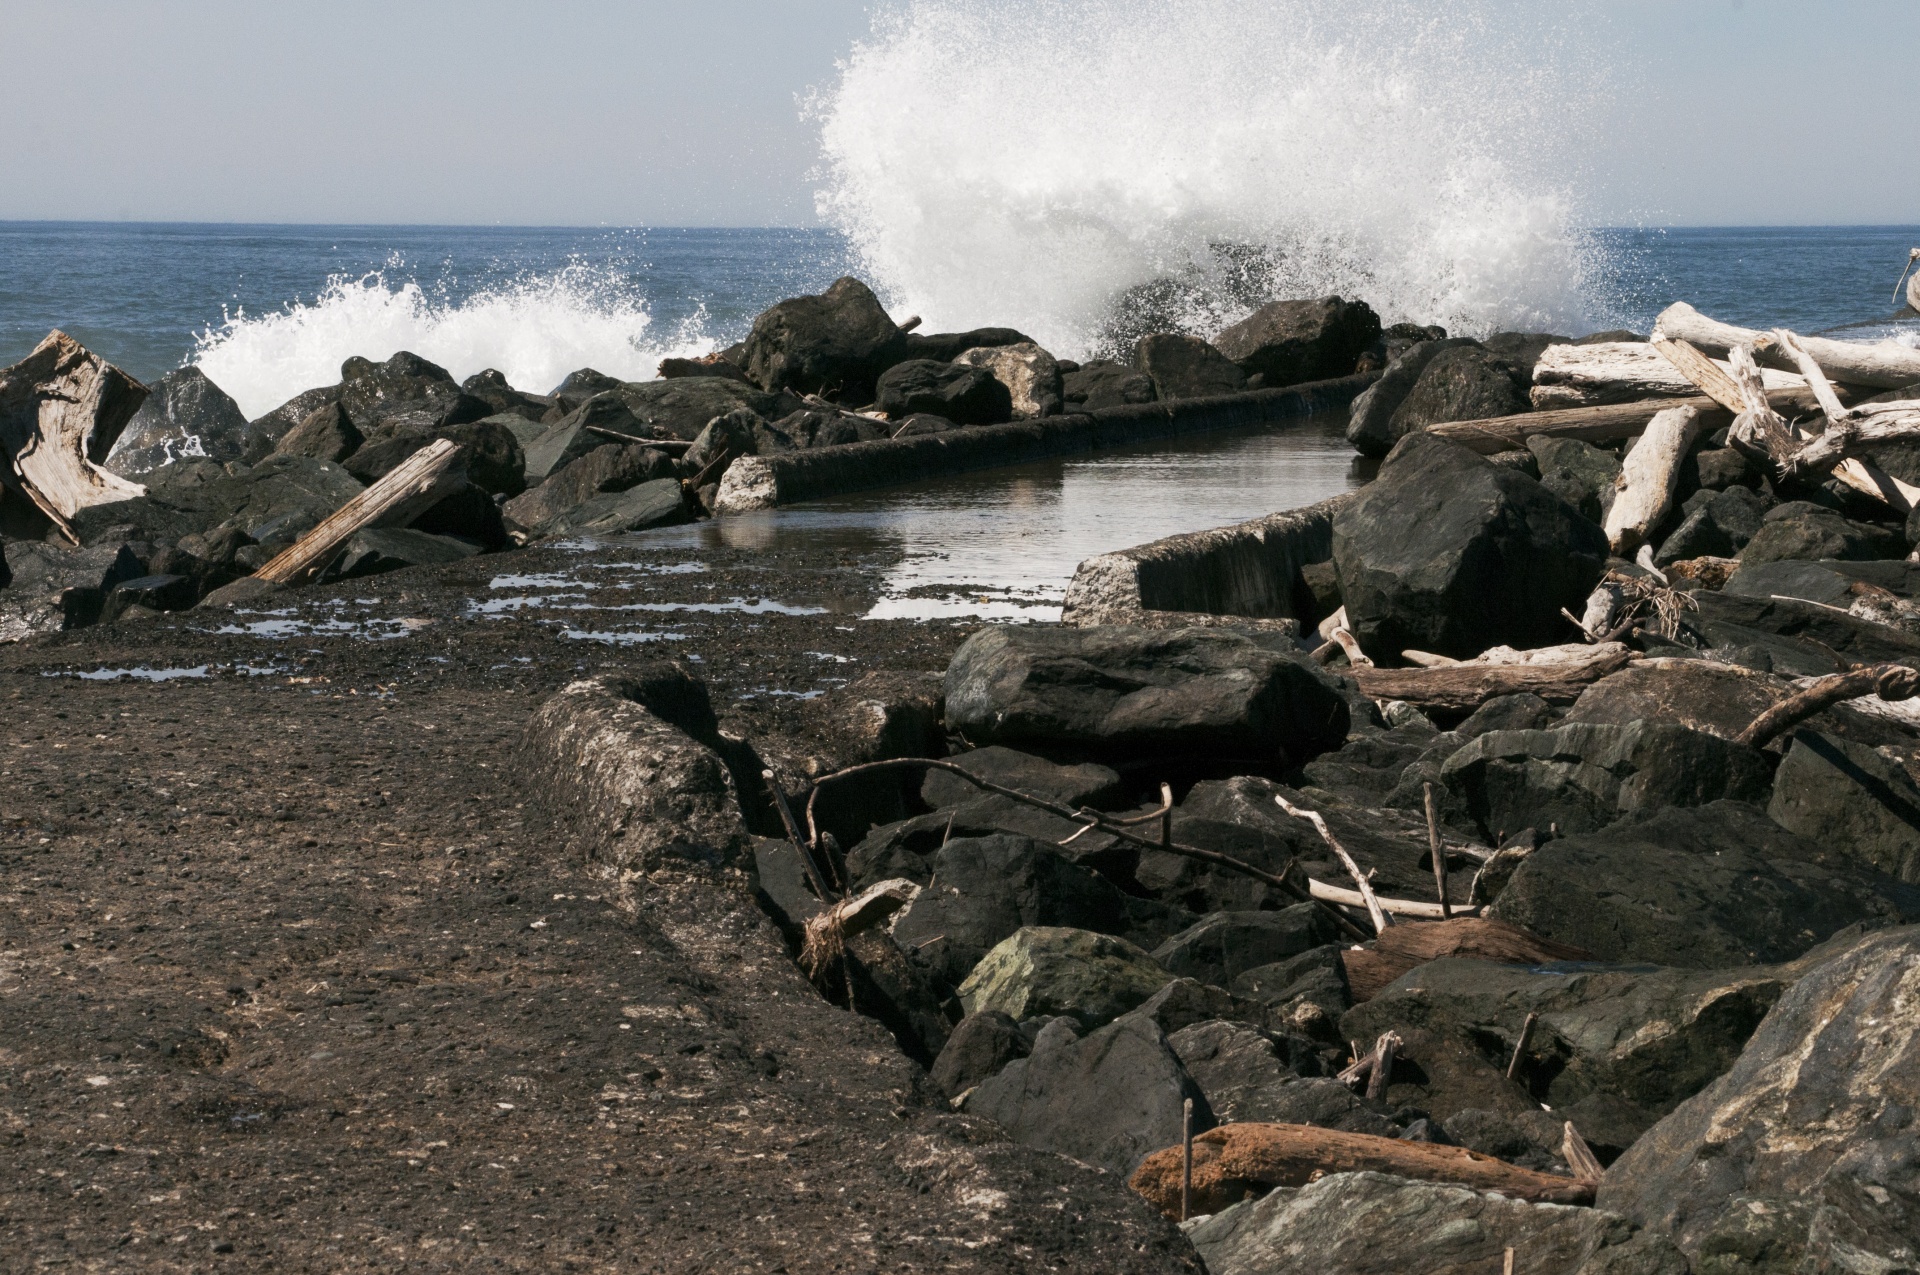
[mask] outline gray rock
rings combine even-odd
[[[1221,988],[1182,977],[1166,984],[1129,1014],[1149,1018],[1165,1033],[1171,1034],[1203,1022],[1265,1023],[1266,1008],[1258,1003],[1240,998]]]
[[[1566,636],[1562,607],[1578,612],[1603,573],[1608,553],[1605,534],[1564,502],[1523,474],[1491,465],[1475,452],[1424,433],[1403,439],[1374,481],[1335,514],[1332,549],[1352,630],[1368,652],[1389,659],[1410,648],[1468,659],[1500,643],[1522,648],[1550,645]]]
[[[1704,488],[1684,504],[1684,520],[1661,544],[1655,560],[1662,564],[1705,556],[1730,557],[1740,553],[1761,528],[1770,499],[1757,492],[1738,486],[1716,491]]]
[[[1317,905],[1301,903],[1278,911],[1218,912],[1207,915],[1199,923],[1179,933],[1151,953],[1171,974],[1229,988],[1240,974],[1287,959],[1336,941],[1340,935],[1325,911]]]
[[[1920,915],[1920,892],[1886,877],[1847,866],[1845,860],[1775,825],[1757,808],[1728,800],[1696,808],[1665,810],[1626,819],[1602,831],[1556,840],[1528,855],[1490,910],[1490,915],[1612,961],[1643,961],[1690,968],[1722,968],[1789,961],[1848,924],[1887,925]]]
[[[1777,506],[1765,514],[1761,525],[1737,556],[1743,564],[1789,560],[1863,560],[1901,558],[1908,548],[1901,532],[1851,520],[1831,510],[1804,502],[1794,502]]]
[[[1381,336],[1381,323],[1367,303],[1331,296],[1314,300],[1274,301],[1217,334],[1212,344],[1248,375],[1262,375],[1268,388],[1351,375],[1359,356]]]
[[[1712,734],[1666,723],[1635,722],[1627,725],[1571,724],[1550,730],[1494,731],[1480,735],[1455,753],[1442,767],[1441,777],[1492,841],[1504,831],[1557,826],[1561,834],[1594,831],[1638,810],[1701,805],[1725,798],[1764,804],[1770,795],[1770,765],[1759,751]]]
[[[524,482],[536,487],[599,448],[616,441],[594,431],[598,427],[626,437],[661,437],[665,436],[636,417],[622,395],[614,391],[604,391],[586,400],[531,440],[522,443]]]
[[[426,415],[414,415],[390,419],[366,432],[365,441],[341,464],[349,473],[369,486],[435,440],[442,439],[454,442],[462,448],[461,461],[470,484],[491,495],[515,496],[524,490],[526,462],[523,449],[513,431],[483,420],[434,425]]]
[[[147,563],[126,544],[97,545],[79,549],[40,541],[11,541],[4,545],[4,568],[0,573],[7,586],[0,593],[0,643],[19,641],[31,635],[89,626],[99,620],[108,592],[120,583],[147,575]]]
[[[1214,1123],[1204,1095],[1185,1072],[1159,1028],[1149,1020],[1130,1016],[1078,1039],[1067,1022],[1052,1023],[1039,1034],[1028,1057],[1011,1062],[996,1075],[978,1085],[965,1107],[968,1113],[996,1121],[1021,1144],[1061,1153],[1118,1174],[1129,1175],[1148,1154],[1181,1141],[1184,1102],[1194,1100],[1194,1131],[1204,1131]]]
[[[1431,425],[1453,421],[1498,417],[1530,410],[1529,378],[1514,364],[1488,350],[1469,346],[1442,350],[1428,362],[1412,389],[1394,412],[1388,428],[1399,437]]]
[[[665,478],[642,483],[625,491],[593,497],[549,521],[545,528],[548,535],[567,534],[615,535],[657,527],[679,525],[693,519],[678,479]]]
[[[208,459],[219,462],[239,460],[245,453],[248,442],[248,423],[236,403],[195,365],[165,373],[126,425],[106,456],[105,467],[117,473],[136,476],[183,459]]]
[[[356,533],[347,543],[341,555],[325,574],[327,579],[346,579],[379,574],[418,565],[436,565],[462,560],[479,552],[478,546],[466,541],[407,528],[368,528]]]
[[[1804,729],[1797,732],[1776,773],[1769,815],[1783,827],[1838,851],[1857,862],[1908,883],[1920,883],[1920,789],[1903,766],[1867,746]]]
[[[1470,739],[1491,731],[1545,730],[1554,720],[1554,709],[1541,697],[1528,692],[1491,698],[1455,728],[1455,733]]]
[[[1731,1070],[1666,1117],[1609,1168],[1599,1192],[1600,1205],[1668,1235],[1700,1270],[1896,1272],[1920,1268],[1920,1148],[1913,1123],[1920,1099],[1920,929],[1910,927],[1866,938],[1801,978],[1773,1008]]]
[[[795,392],[765,392],[753,386],[725,377],[689,377],[638,383],[625,383],[612,390],[635,422],[629,427],[638,437],[693,440],[716,417],[743,409],[766,421],[775,421],[805,409],[807,405]]]
[[[1903,561],[1812,561],[1786,560],[1766,563],[1742,563],[1723,586],[1722,592],[1753,598],[1790,597],[1846,610],[1857,598],[1851,587],[1857,582],[1883,588],[1904,598],[1920,594],[1920,564]]]
[[[1168,333],[1141,337],[1135,348],[1134,364],[1153,381],[1157,400],[1164,401],[1238,393],[1245,388],[1246,375],[1232,360],[1198,337]]]
[[[499,370],[489,368],[471,376],[460,384],[463,392],[486,403],[495,415],[508,415],[536,423],[554,405],[551,399],[515,390]]]
[[[1375,458],[1386,456],[1406,431],[1396,431],[1394,416],[1419,381],[1428,364],[1447,350],[1478,347],[1478,343],[1469,339],[1418,340],[1389,362],[1378,380],[1356,398],[1350,409],[1346,438],[1362,454]]]
[[[1034,419],[1059,414],[1063,405],[1063,381],[1059,365],[1052,355],[1031,341],[1014,344],[966,350],[956,357],[955,363],[989,372],[1009,393],[1012,419]]]
[[[1593,523],[1602,524],[1612,504],[1621,467],[1620,458],[1613,453],[1576,439],[1536,435],[1527,441],[1527,450],[1537,460],[1541,484]]]
[[[1008,387],[983,368],[918,359],[899,362],[880,374],[876,386],[875,407],[898,419],[917,413],[932,413],[961,425],[990,424],[1014,419],[1014,408]]]
[[[968,350],[1035,344],[1032,338],[1015,329],[1000,327],[987,327],[956,333],[930,333],[910,332],[905,335],[904,357],[952,362]]]
[[[1687,1275],[1687,1261],[1664,1240],[1636,1228],[1620,1215],[1581,1207],[1529,1203],[1448,1185],[1415,1181],[1374,1173],[1333,1174],[1302,1188],[1279,1188],[1258,1201],[1243,1202],[1190,1226],[1188,1235],[1212,1275],[1403,1275],[1463,1275],[1500,1270],[1507,1248],[1522,1256],[1516,1268],[1530,1275]]]
[[[256,463],[272,452],[280,437],[320,408],[339,401],[341,387],[337,384],[304,391],[276,408],[249,422],[247,433],[247,452],[241,459],[248,464]]]
[[[1701,489],[1722,490],[1735,486],[1756,486],[1761,476],[1742,452],[1732,447],[1704,448],[1694,454]]]
[[[887,368],[907,356],[905,338],[868,287],[856,279],[843,276],[820,295],[786,299],[758,316],[743,346],[744,370],[753,382],[767,391],[790,390],[799,393],[818,393],[849,402],[868,403],[876,379]]]
[[[477,421],[493,414],[493,409],[483,400],[467,395],[442,367],[403,350],[381,363],[355,356],[344,361],[338,400],[358,430],[369,436],[384,423],[404,417],[418,417],[428,433],[442,427]]]
[[[1025,927],[992,948],[961,984],[958,994],[968,1013],[997,1008],[1019,1021],[1045,1015],[1068,1016],[1088,1028],[1107,1023],[1145,1002],[1172,979],[1146,952],[1121,938],[1082,930],[1056,927]]]
[[[1065,748],[1120,757],[1171,750],[1189,757],[1290,758],[1303,762],[1345,739],[1349,710],[1335,682],[1303,655],[1283,654],[1221,629],[1152,630],[1120,626],[1065,629],[995,626],[973,634],[954,655],[945,679],[948,726],[975,742]]]
[[[673,477],[673,460],[660,450],[608,441],[549,477],[538,486],[507,501],[502,511],[520,525],[540,536],[546,534],[548,525],[587,501],[603,495],[624,492],[643,483]]]
[[[308,457],[327,462],[340,463],[364,445],[365,439],[344,409],[337,401],[321,406],[281,437],[273,449],[275,453]]]
[[[1773,655],[1776,670],[1800,676],[1834,673],[1837,656],[1859,663],[1905,661],[1920,658],[1920,635],[1830,608],[1786,598],[1755,598],[1724,592],[1694,592],[1695,609],[1686,616],[1686,625],[1703,635],[1712,646],[1729,648],[1762,642]]]
[[[1124,897],[1109,881],[1022,836],[956,837],[930,856],[931,881],[893,924],[893,936],[942,987],[957,988],[992,949],[1027,927],[1066,927],[1069,934],[1085,931],[1108,935],[1124,933],[1130,926]],[[1015,1012],[1017,1018],[1032,1017],[1032,1012]],[[1069,1012],[1056,1004],[1049,1012]]]
[[[237,528],[262,544],[283,539],[289,542],[359,494],[363,485],[338,465],[304,456],[271,455],[256,465],[231,472],[209,462],[168,465],[146,479],[151,498],[182,514],[195,530],[205,531],[223,524]]]
[[[1009,1063],[1028,1056],[1030,1045],[1019,1024],[1004,1013],[991,1010],[969,1015],[954,1027],[930,1071],[930,1080],[948,1098],[957,1097],[998,1073]]]
[[[1124,800],[1124,789],[1118,772],[1094,763],[1062,765],[1006,747],[990,746],[958,754],[946,759],[984,780],[1015,789],[1074,808],[1117,809]],[[984,791],[958,776],[939,769],[928,769],[920,788],[921,799],[936,809],[976,800]]]
[[[1269,1005],[1278,1010],[1296,1010],[1302,1002],[1311,1003],[1329,1030],[1351,1006],[1351,997],[1340,955],[1344,945],[1330,944],[1285,960],[1250,970],[1234,978],[1231,989],[1237,995]]]
[[[1078,370],[1062,375],[1063,403],[1077,410],[1091,410],[1154,402],[1156,395],[1151,377],[1128,365],[1109,360],[1094,360],[1083,364]]]

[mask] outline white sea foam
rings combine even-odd
[[[924,314],[929,330],[1014,323],[1063,353],[1085,352],[1123,289],[1163,276],[1199,283],[1201,328],[1239,316],[1252,296],[1359,295],[1390,321],[1438,322],[1458,331],[1586,329],[1604,317],[1601,248],[1578,230],[1579,123],[1600,79],[1555,39],[1546,14],[1521,31],[1518,6],[1430,0],[912,0],[881,18],[844,64],[838,83],[815,102],[826,162],[820,212],[847,232],[884,295],[903,310]],[[1230,286],[1216,244],[1256,245],[1271,276],[1251,290]]]
[[[416,282],[377,271],[360,278],[334,277],[312,303],[294,303],[270,314],[231,314],[222,325],[200,335],[193,361],[253,418],[305,390],[338,382],[341,362],[355,354],[380,361],[404,349],[443,366],[458,380],[489,367],[500,370],[516,388],[545,393],[572,371],[587,365],[622,379],[651,380],[663,356],[704,354],[715,348],[696,317],[672,332],[654,333],[648,307],[608,273],[574,265],[551,275],[523,277],[453,300],[431,295]]]

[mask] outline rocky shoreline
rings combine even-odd
[[[513,1269],[1078,1269],[1633,1272],[1907,1269],[1920,1231],[1920,713],[1908,478],[1920,478],[1914,442],[1884,438],[1813,467],[1799,453],[1849,433],[1880,386],[1833,378],[1823,432],[1770,416],[1769,394],[1822,388],[1767,382],[1749,342],[1651,376],[1634,333],[1586,342],[1385,329],[1355,302],[1278,302],[1215,338],[1143,333],[1132,365],[1063,366],[1012,331],[917,337],[846,281],[768,312],[744,346],[646,386],[569,383],[551,401],[399,356],[221,433],[211,386],[164,384],[101,459],[148,490],[62,514],[84,545],[62,547],[9,490],[6,674],[21,725],[5,806],[9,917],[0,962],[5,1134],[15,1151],[0,1197],[20,1254],[166,1270],[251,1252],[290,1269],[501,1264]],[[624,545],[617,532],[716,508],[740,459],[996,427],[992,419],[1239,393],[1353,375],[1375,378],[1351,409],[1355,447],[1383,455],[1377,479],[1324,507],[1092,560],[1066,625],[1004,628],[847,620],[862,608],[751,605],[873,590],[863,563]],[[305,588],[277,586],[269,622],[253,575],[437,438],[458,444],[465,478],[408,528],[360,528]],[[674,613],[672,639],[623,648],[549,636],[579,602]],[[1473,447],[1443,427],[1492,421],[1525,447]],[[1571,384],[1608,423],[1555,433]],[[72,675],[167,663],[181,676],[153,683]],[[258,673],[266,622],[293,636]]]

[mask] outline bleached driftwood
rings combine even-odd
[[[1706,417],[1703,428],[1716,429],[1727,422],[1731,414],[1713,398],[1703,395],[1685,399],[1651,398],[1639,402],[1522,413],[1501,417],[1442,423],[1427,427],[1426,431],[1486,455],[1526,447],[1529,437],[1570,438],[1597,444],[1618,443],[1638,435],[1657,413],[1678,406],[1692,406]],[[1810,388],[1798,386],[1772,391],[1768,397],[1776,408],[1797,412],[1816,408]]]
[[[1613,551],[1623,556],[1632,554],[1671,509],[1683,463],[1701,434],[1702,416],[1696,409],[1682,406],[1663,411],[1655,417],[1624,458],[1613,502],[1603,525]]]
[[[1383,933],[1391,923],[1372,890],[1369,880],[1331,831],[1321,814],[1294,806],[1282,796],[1275,794],[1276,805],[1291,816],[1305,820],[1312,824],[1323,840],[1335,854],[1357,885],[1359,894],[1374,926],[1376,934]]]
[[[1831,379],[1845,384],[1892,390],[1920,381],[1920,351],[1890,340],[1869,344],[1805,336],[1803,345]],[[1661,313],[1655,325],[1656,334],[1689,342],[1710,354],[1730,355],[1734,347],[1749,346],[1774,367],[1792,367],[1789,355],[1773,346],[1766,333],[1714,321],[1685,303],[1677,303]]]
[[[368,487],[258,571],[255,576],[279,584],[296,582],[323,570],[342,546],[361,529],[403,525],[445,497],[461,489],[467,481],[464,465],[460,464],[461,446],[449,439],[436,439]]]
[[[149,391],[145,386],[99,358],[62,331],[52,331],[26,358],[0,372],[0,445],[8,462],[0,473],[0,481],[27,497],[70,539],[76,539],[69,521],[82,509],[142,497],[147,489],[103,469],[101,463]]]
[[[1590,684],[1625,667],[1631,655],[1625,646],[1616,642],[1595,646],[1583,644],[1544,649],[1567,654],[1524,661],[1496,662],[1487,658],[1445,666],[1396,669],[1350,669],[1346,674],[1356,680],[1363,694],[1376,701],[1400,700],[1422,709],[1468,713],[1493,697],[1528,692],[1557,703],[1570,703]]]
[[[1849,452],[1880,443],[1920,439],[1920,400],[1904,400],[1844,407],[1805,344],[1805,340],[1781,329],[1770,334],[1777,345],[1807,371],[1808,379],[1827,416],[1827,427],[1819,436],[1793,453],[1787,464],[1792,471],[1821,471],[1838,465],[1849,459]]]
[[[1900,300],[1900,282],[1906,282],[1905,305],[1910,310],[1920,313],[1920,272],[1909,274],[1916,262],[1920,262],[1920,246],[1910,250],[1907,266],[1902,272],[1901,281],[1896,281],[1895,298],[1896,305]]]
[[[1385,915],[1427,920],[1478,916],[1483,909],[1452,904],[1447,916],[1443,916],[1441,904],[1374,895],[1374,901]],[[1312,899],[1348,907],[1363,908],[1367,907],[1366,898],[1360,892],[1339,887],[1308,877],[1309,888]]]
[[[1586,345],[1556,344],[1545,349],[1536,365],[1531,400],[1537,410],[1633,402],[1652,397],[1689,397],[1697,393],[1694,382],[1672,365],[1651,342],[1611,342]],[[1804,379],[1795,373],[1770,370],[1766,376],[1768,389],[1789,389],[1804,385]]]

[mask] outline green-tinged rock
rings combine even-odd
[[[1071,1016],[1089,1029],[1111,1021],[1146,1001],[1173,978],[1143,950],[1123,939],[1064,927],[1029,926],[993,947],[959,986],[959,996],[968,1014],[995,1008],[1018,1020],[1051,1015]]]

